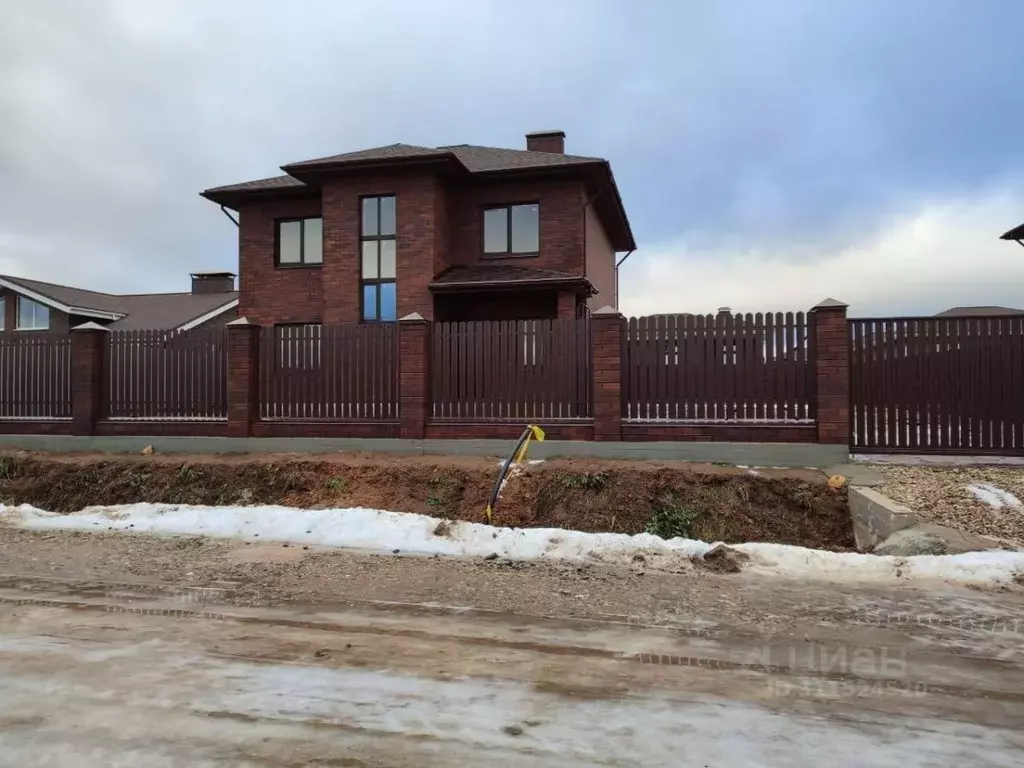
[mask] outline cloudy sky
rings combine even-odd
[[[186,289],[189,270],[236,267],[236,231],[215,206],[196,195],[205,187],[273,175],[282,163],[399,141],[427,145],[462,143],[521,147],[527,131],[559,127],[567,132],[567,152],[610,158],[640,247],[623,267],[620,302],[626,312],[797,309],[830,295],[850,303],[852,315],[932,313],[955,304],[1024,305],[1024,249],[997,236],[1024,220],[1024,8],[1020,0],[721,0],[604,2],[600,0],[381,2],[207,0],[0,0],[0,272],[123,292]]]

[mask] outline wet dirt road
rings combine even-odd
[[[482,564],[381,557],[379,567],[339,552],[328,565],[344,567],[350,578],[304,600],[246,600],[237,582],[212,578],[185,586],[174,578],[99,578],[47,555],[41,561],[22,538],[0,574],[0,766],[500,766],[1020,766],[1024,760],[1024,600],[1019,592],[984,593],[940,587],[935,591],[845,592],[808,585],[749,583],[736,576],[681,574],[673,581],[647,582],[676,608],[652,609],[627,573],[602,584],[605,605],[633,590],[636,612],[616,613],[561,609],[536,596],[546,615],[530,610],[530,594],[496,608],[483,599],[467,600],[460,581],[501,580]],[[572,603],[587,586],[570,575],[538,571],[522,580]],[[416,599],[430,571],[451,579],[428,600]],[[363,568],[387,573],[387,590],[360,588]],[[263,581],[295,575],[284,565],[261,569]],[[97,560],[104,543],[89,543]],[[729,610],[720,595],[737,595]]]

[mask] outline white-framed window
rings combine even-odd
[[[50,326],[50,311],[48,307],[25,297],[19,296],[17,302],[17,330],[28,330],[37,331],[48,330]]]

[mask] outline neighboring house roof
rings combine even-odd
[[[1002,234],[1000,239],[1009,240],[1024,240],[1024,223]]]
[[[190,293],[163,293],[124,295],[111,294],[5,275],[0,275],[0,285],[66,313],[111,321],[107,327],[114,330],[157,329],[172,329],[187,330],[237,306],[238,292],[196,294]]]
[[[1024,315],[1024,310],[997,306],[967,306],[963,307],[954,307],[936,314],[935,317],[971,317],[988,316],[1011,315]]]
[[[556,271],[508,265],[471,265],[469,266],[453,266],[446,269],[431,282],[429,288],[435,292],[444,292],[468,289],[493,288],[551,287],[561,285],[570,288],[580,288],[589,293],[595,293],[593,286],[585,277]]]
[[[287,175],[209,188],[199,194],[220,205],[235,206],[242,202],[284,195],[298,195],[316,192],[324,174],[425,163],[458,173],[481,174],[506,174],[545,171],[573,170],[586,176],[594,192],[592,199],[597,210],[604,220],[614,247],[619,251],[635,249],[636,245],[609,163],[601,158],[546,152],[467,145],[451,145],[434,148],[399,143],[287,164],[280,167]],[[601,194],[606,189],[610,189],[611,194]]]

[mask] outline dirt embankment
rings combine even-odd
[[[0,503],[27,503],[56,512],[73,512],[89,505],[152,502],[214,505],[277,504],[300,507],[365,507],[420,513],[451,519],[481,521],[499,463],[494,459],[341,455],[311,459],[293,456],[194,457],[154,456],[64,456],[29,454],[0,455]],[[753,474],[738,468],[671,463],[578,460],[559,460],[522,468],[506,484],[493,522],[516,527],[560,527],[592,532],[640,533],[646,530],[667,537],[678,535],[726,542],[765,541],[821,548],[852,548],[853,539],[845,492],[830,489],[816,473],[801,471]]]

